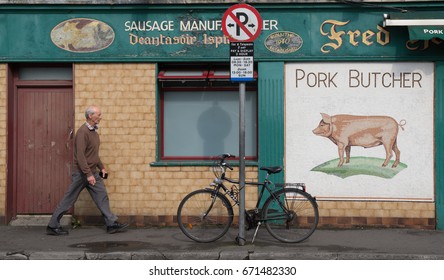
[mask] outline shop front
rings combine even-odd
[[[6,224],[19,217],[50,214],[67,187],[71,169],[73,132],[84,122],[83,111],[90,104],[100,105],[103,115],[100,131],[102,141],[101,156],[110,173],[107,183],[112,207],[122,220],[135,225],[175,225],[177,205],[186,194],[211,182],[211,157],[226,152],[238,155],[238,83],[230,81],[230,42],[221,29],[237,27],[223,26],[222,16],[230,5],[77,5],[1,6],[0,47],[2,87],[0,98],[2,133],[0,185],[0,214]],[[246,178],[254,180],[264,178],[258,167],[282,165],[286,171],[270,179],[276,182],[305,182],[310,193],[317,197],[320,213],[320,226],[339,227],[369,226],[378,227],[443,228],[444,169],[438,164],[444,152],[443,133],[439,128],[444,122],[444,62],[438,12],[444,10],[444,4],[404,4],[407,13],[400,14],[396,6],[364,7],[343,5],[259,4],[254,6],[261,15],[262,31],[254,41],[254,82],[247,82],[245,111],[246,115]],[[101,218],[87,194],[82,194],[71,214],[84,223],[100,222]],[[257,189],[247,187],[247,206],[256,200]],[[426,25],[419,29],[399,20],[407,18]],[[239,177],[236,169],[230,176]]]

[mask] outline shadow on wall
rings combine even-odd
[[[198,120],[198,131],[200,136],[203,140],[203,147],[204,155],[210,155],[220,153],[220,154],[225,152],[224,140],[229,134],[232,128],[232,123],[231,119],[229,115],[225,110],[221,108],[217,101],[214,101],[212,107],[203,112],[200,116]]]

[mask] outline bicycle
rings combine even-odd
[[[270,174],[276,174],[282,171],[282,167],[263,167],[259,169],[267,172],[264,182],[245,182],[245,186],[250,185],[261,187],[255,209],[245,210],[246,230],[256,227],[252,241],[253,243],[259,228],[263,223],[271,236],[282,242],[293,243],[302,242],[312,235],[316,229],[319,219],[318,206],[315,198],[306,192],[305,183],[298,183],[274,184],[269,179]],[[225,177],[226,169],[234,170],[225,160],[236,156],[226,153],[218,157],[213,170],[216,177],[208,188],[200,189],[194,191],[185,196],[179,205],[177,213],[177,221],[180,229],[186,236],[195,241],[205,243],[216,241],[226,234],[233,222],[233,206],[238,205],[239,181]],[[261,198],[266,194],[266,190],[269,195],[260,209]],[[234,185],[229,189],[225,186],[224,181]]]

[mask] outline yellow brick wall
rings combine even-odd
[[[322,202],[318,202],[320,206],[320,215],[323,216],[350,217],[382,217],[386,218],[391,217],[400,217],[423,218],[434,218],[435,214],[434,203],[416,202],[369,202],[361,201],[363,202],[351,201],[324,201]]]
[[[318,201],[320,220],[320,224],[326,226],[342,227],[359,226],[401,227],[416,228],[426,228],[433,229],[435,225],[435,202],[410,202],[370,201]]]
[[[155,119],[155,65],[151,64],[75,64],[75,125],[77,129],[85,121],[84,114],[85,108],[89,105],[94,104],[102,108],[102,120],[99,131],[102,143],[100,155],[111,177],[106,182],[110,197],[112,209],[118,214],[134,215],[143,211],[147,197],[153,190],[150,186],[151,181],[146,174],[149,170],[149,163],[155,159],[156,126]],[[81,215],[99,214],[86,192],[84,192],[75,206],[76,214]]]
[[[6,198],[6,188],[7,166],[7,64],[0,64],[0,206],[0,216],[5,216]]]
[[[187,166],[150,166],[156,160],[156,81],[154,64],[75,64],[75,125],[77,129],[84,121],[84,109],[92,103],[101,107],[103,116],[99,132],[102,140],[101,157],[111,176],[106,182],[113,211],[121,217],[136,217],[133,223],[142,225],[147,222],[162,224],[174,224],[172,218],[176,213],[179,202],[189,192],[206,186],[214,179],[209,167]],[[435,204],[422,202],[383,202],[347,201],[318,201],[321,220],[320,225],[337,227],[355,225],[397,226],[431,228],[435,219]],[[7,155],[7,65],[0,63],[0,216],[5,216]],[[87,192],[83,192],[75,206],[75,216],[101,216]],[[257,191],[256,187],[247,187],[247,209],[253,206]],[[257,168],[247,167],[246,178],[250,180],[257,180]],[[236,179],[239,171],[235,170],[228,174]]]
[[[110,175],[106,182],[112,209],[118,216],[128,216],[147,217],[165,216],[169,218],[168,223],[172,223],[172,218],[176,213],[179,202],[185,195],[193,190],[208,186],[213,178],[210,167],[176,166],[169,167],[161,166],[153,166],[149,164],[156,161],[156,81],[154,64],[75,64],[75,124],[77,129],[85,120],[84,111],[89,104],[94,104],[102,108],[102,119],[99,131],[101,138],[101,148],[100,155]],[[99,215],[87,192],[83,192],[75,206],[75,214],[80,216]],[[256,179],[257,173],[253,168],[248,168],[246,177]],[[247,188],[248,197],[255,198],[256,188]],[[234,171],[232,176],[237,177]]]
[[[188,192],[207,186],[214,179],[209,167],[187,166],[150,166],[156,159],[156,81],[154,64],[76,64],[75,69],[75,96],[76,128],[84,122],[83,112],[88,105],[95,104],[101,107],[103,116],[100,128],[101,142],[101,157],[110,174],[110,178],[106,181],[113,211],[121,217],[139,217],[133,222],[143,224],[147,221],[156,224],[174,224],[173,217],[176,213],[179,202]],[[333,226],[368,225],[384,226],[389,225],[413,226],[418,225],[425,227],[429,226],[430,220],[434,220],[434,203],[396,202],[323,201],[319,201],[320,224]],[[75,206],[75,214],[80,216],[99,215],[98,211],[85,191]],[[247,187],[247,208],[252,207],[258,190],[253,187]],[[248,167],[246,177],[250,180],[257,180],[257,169]],[[235,169],[230,175],[236,178],[239,172]],[[235,214],[239,213],[236,207]],[[155,217],[165,217],[160,219]]]

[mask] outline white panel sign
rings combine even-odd
[[[362,62],[358,63],[292,63],[286,65],[286,182],[306,182],[309,192],[321,199],[348,199],[434,201],[434,149],[433,145],[434,95],[434,64],[407,62],[397,63],[381,62],[375,63]]]
[[[240,82],[247,81],[254,81],[254,42],[231,42],[230,45],[230,75],[231,81],[236,81]]]

